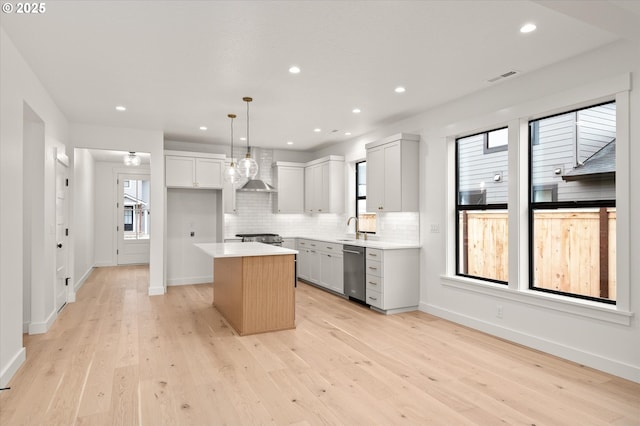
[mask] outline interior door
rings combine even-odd
[[[66,156],[60,155],[56,162],[56,197],[55,201],[56,211],[55,215],[56,229],[56,246],[55,255],[56,273],[55,296],[55,306],[58,311],[66,304],[67,298],[67,287],[68,241],[67,211],[68,209],[68,164]]]
[[[148,174],[126,174],[122,173],[117,176],[118,193],[117,210],[118,224],[116,229],[117,233],[117,265],[134,264],[149,264],[150,217],[150,180]]]

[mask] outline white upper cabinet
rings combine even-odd
[[[274,195],[274,213],[304,213],[304,191],[305,173],[304,164],[300,163],[282,162],[276,162],[273,167],[274,175],[274,184],[278,190]]]
[[[224,165],[224,155],[203,153],[172,151],[165,151],[165,183],[167,187],[197,188],[216,189],[221,189],[223,180],[222,176]]]
[[[304,200],[305,199],[304,211],[310,213],[342,213],[344,210],[344,187],[345,183],[344,174],[344,157],[338,156],[329,156],[306,163],[304,178],[305,182]]]
[[[418,193],[419,135],[398,134],[382,140],[366,144],[367,176],[367,212],[415,212],[419,210]]]

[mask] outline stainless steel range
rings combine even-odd
[[[242,242],[259,242],[272,245],[278,246],[282,246],[282,241],[283,241],[282,237],[277,234],[265,233],[255,233],[251,234],[236,234],[236,237],[242,238]]]

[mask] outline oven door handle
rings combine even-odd
[[[355,254],[359,255],[363,255],[365,253],[361,253],[357,251],[345,249],[343,249],[342,252],[345,253]]]

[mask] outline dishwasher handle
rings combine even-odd
[[[344,253],[348,253],[360,255],[363,255],[363,253],[353,250],[343,249],[342,252]]]

